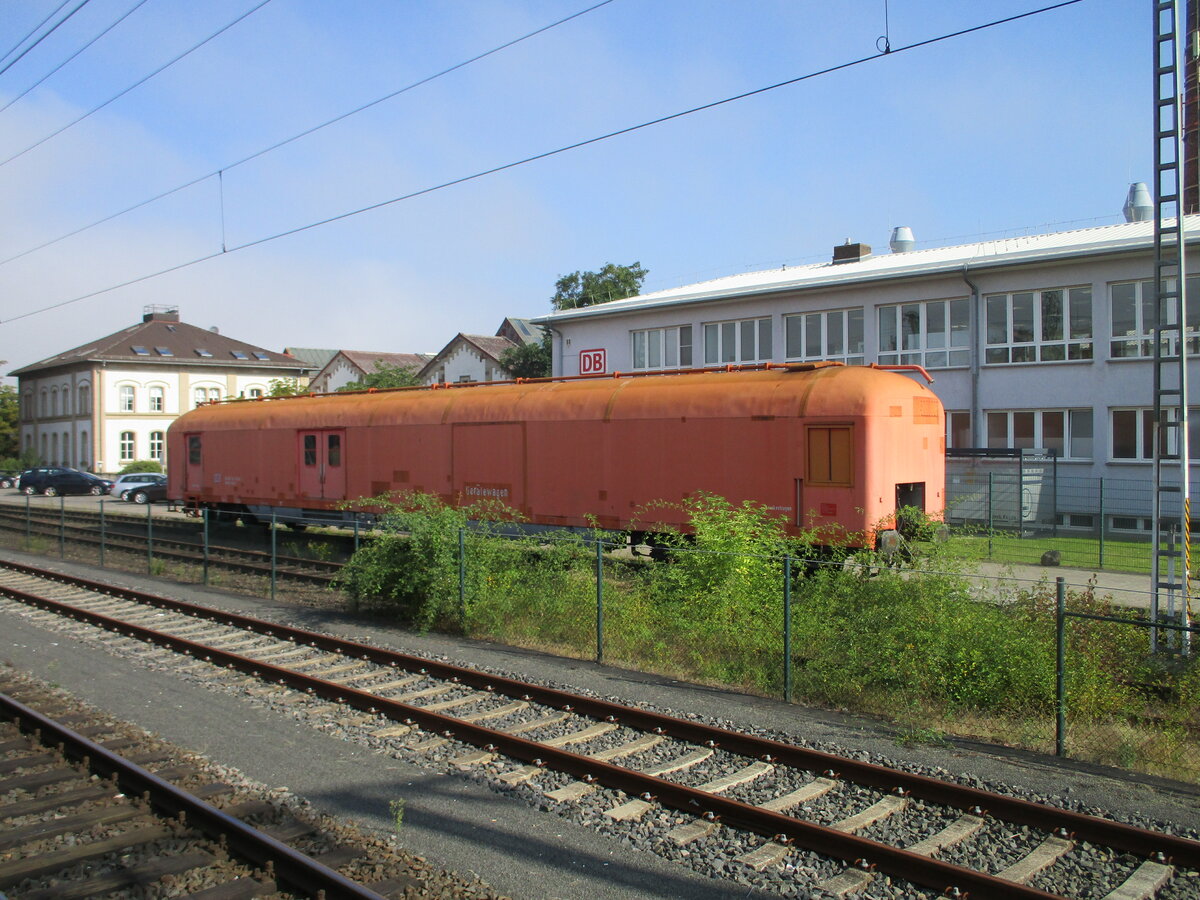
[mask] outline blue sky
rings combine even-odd
[[[544,314],[559,274],[638,260],[648,269],[647,291],[752,269],[822,261],[846,238],[885,248],[892,225],[911,225],[920,247],[965,242],[998,232],[1055,230],[1116,222],[1130,181],[1151,181],[1151,4],[1122,0],[1086,0],[1073,6],[844,70],[234,253],[48,312],[15,317],[218,251],[222,245],[221,187],[215,179],[0,267],[0,358],[5,372],[137,322],[145,304],[178,304],[183,320],[273,349],[300,346],[407,352],[436,352],[457,332],[493,333],[504,316]],[[594,136],[872,54],[884,29],[884,0],[615,0],[603,7],[224,174],[224,245],[231,247]],[[233,162],[284,138],[577,11],[597,0],[272,0],[239,24],[100,112],[0,168],[0,260]],[[259,0],[149,0],[93,47],[0,115],[0,159],[6,159],[125,88],[251,8]],[[889,0],[890,41],[898,47],[1043,6],[1035,0]],[[94,0],[0,77],[1,107],[134,5],[137,0]],[[60,0],[7,2],[0,16],[1,53],[57,7]]]

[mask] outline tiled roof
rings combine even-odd
[[[432,358],[431,354],[360,351],[342,350],[339,354],[367,374],[377,371],[377,363],[382,363],[387,366],[419,369]]]
[[[472,344],[482,352],[498,361],[503,352],[516,346],[512,341],[505,337],[495,336],[461,334],[460,337]]]
[[[326,349],[291,347],[285,347],[283,352],[302,362],[319,369],[327,364],[339,351],[335,349]]]
[[[766,293],[784,292],[962,271],[966,267],[970,271],[1023,263],[1033,263],[1089,255],[1136,250],[1151,250],[1153,243],[1154,221],[1144,221],[1045,234],[1016,237],[938,248],[872,255],[858,261],[835,264],[828,262],[739,274],[577,309],[559,311],[532,320],[536,323],[558,322],[680,304],[720,300]],[[1189,242],[1200,240],[1200,214],[1184,217],[1184,228]]]
[[[158,363],[175,366],[188,365],[259,368],[268,367],[294,371],[313,367],[294,358],[179,321],[172,317],[155,316],[133,326],[10,372],[14,376],[92,361]]]

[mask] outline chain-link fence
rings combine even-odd
[[[679,541],[674,547],[630,548],[617,535],[523,535],[502,528],[468,529],[446,522],[435,528],[361,534],[363,552],[330,583],[344,594],[321,587],[316,595],[408,626],[429,627],[798,702],[881,716],[894,723],[900,741],[939,741],[951,736],[979,739],[1200,782],[1200,674],[1195,629],[1150,628],[1143,609],[1112,602],[1087,585],[1062,585],[1061,603],[1054,583],[982,576],[955,553],[961,537],[942,545],[923,545],[905,564],[867,554],[841,559],[721,551]],[[241,576],[228,575],[227,531],[204,519],[191,533],[191,554],[179,554],[177,534],[165,539],[166,526],[151,514],[115,517],[104,513],[85,542],[59,499],[38,504],[39,510],[5,507],[0,543],[12,548],[274,596],[282,584],[293,597],[296,583],[284,581],[301,554],[332,569],[350,534],[307,535],[302,547],[281,516],[235,533],[252,536],[259,549]]]
[[[1152,562],[1153,516],[1153,484],[1149,481],[1062,475],[1062,467],[1020,467],[1008,461],[948,460],[945,520],[957,537],[957,552],[971,558],[1037,565],[1048,550],[1057,554],[1062,565],[1090,569],[1106,569],[1150,574]],[[1162,511],[1164,519],[1178,522],[1180,511],[1167,503]]]

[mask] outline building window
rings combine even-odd
[[[263,396],[263,389],[259,387],[251,387],[247,392],[249,397],[253,399],[261,399]]]
[[[828,360],[844,362],[849,365],[862,365],[864,361],[864,312],[862,308],[849,309],[784,316],[785,347],[786,359],[804,361]]]
[[[1154,356],[1153,331],[1156,323],[1153,280],[1110,284],[1111,335],[1110,358],[1148,358]],[[1189,303],[1186,330],[1188,337],[1187,353],[1192,354],[1200,353],[1200,303]],[[1190,299],[1200,297],[1200,277],[1188,277],[1187,282],[1187,294]],[[1176,354],[1176,335],[1169,333],[1164,339],[1163,351],[1166,356]],[[1175,325],[1175,302],[1167,303],[1166,325]],[[1174,279],[1168,281],[1168,289],[1174,290]]]
[[[986,413],[987,433],[987,447],[994,449],[1043,449],[1055,452],[1059,458],[1067,459],[1090,460],[1093,456],[1093,421],[1091,408],[1065,410],[1028,410],[990,411]]]
[[[965,449],[963,448],[973,448],[971,411],[946,411],[947,438],[946,443],[947,448]]]
[[[771,318],[762,318],[704,324],[704,353],[706,365],[729,363],[751,363],[771,360],[772,354]]]
[[[1085,286],[1066,289],[1053,289],[986,296],[986,339],[985,364],[1048,362],[1070,360],[1089,360],[1093,358],[1092,304],[1091,287]]]
[[[135,399],[134,387],[129,385],[124,385],[119,388],[119,411],[124,412],[133,412],[135,408]]]
[[[219,388],[208,388],[208,400],[211,402],[218,402],[221,398],[221,392]]]
[[[56,417],[60,415],[60,398],[58,388],[51,388],[51,397],[52,415]]]
[[[35,411],[34,395],[28,391],[22,397],[22,405],[21,407],[22,419],[29,421],[35,418]]]
[[[61,390],[62,402],[62,415],[69,416],[73,414],[71,403],[71,390],[69,386],[64,385]]]
[[[939,368],[969,365],[970,359],[970,306],[967,297],[950,300],[937,300],[882,307],[878,309],[879,337],[879,364],[921,365],[927,368]]]
[[[692,325],[643,330],[631,332],[632,346],[632,368],[636,370],[654,370],[666,368],[689,368],[693,365],[692,354]]]
[[[149,389],[149,403],[150,411],[155,412],[163,412],[165,407],[164,398],[165,396],[163,387],[154,386]]]
[[[59,451],[58,434],[54,432],[51,436],[51,456],[50,461],[51,465],[57,465],[59,462]]]
[[[161,463],[164,461],[165,436],[163,431],[155,431],[150,433],[149,438],[149,457]]]
[[[1111,414],[1111,458],[1115,461],[1152,461],[1154,457],[1154,408],[1136,409],[1112,409]],[[1191,461],[1200,460],[1200,408],[1189,407],[1188,425],[1189,437],[1189,454]],[[1165,456],[1179,454],[1177,428],[1164,429],[1160,441]],[[1166,412],[1168,422],[1176,422],[1179,418],[1176,410],[1168,408]]]
[[[125,431],[120,433],[119,450],[119,458],[121,462],[129,462],[135,460],[135,440],[133,431]]]
[[[46,418],[48,415],[48,391],[46,388],[42,388],[40,394],[40,412],[39,414],[41,418]]]
[[[81,385],[78,390],[77,396],[78,402],[78,415],[85,416],[89,416],[91,411],[90,408],[90,385]]]
[[[90,447],[88,441],[88,431],[81,431],[79,442],[79,465],[81,469],[87,469],[90,465]]]

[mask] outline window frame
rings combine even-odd
[[[119,460],[124,463],[136,460],[136,434],[132,431],[123,431],[119,433],[118,448]]]
[[[1041,409],[988,409],[983,412],[983,444],[990,449],[1017,449],[1017,417],[1030,417],[1031,430],[1028,445],[1020,449],[1058,449],[1051,446],[1051,441],[1062,440],[1062,449],[1057,458],[1066,462],[1095,462],[1095,413],[1092,407],[1065,407]],[[1005,436],[1003,445],[995,443],[993,426],[998,416],[1006,416]],[[1047,438],[1047,417],[1061,415],[1061,436]],[[1090,427],[1090,435],[1077,433],[1076,424],[1081,426],[1086,422]],[[1086,442],[1090,444],[1087,455],[1081,453],[1082,448],[1076,442]]]
[[[134,385],[118,385],[118,411],[124,413],[129,413],[136,412],[136,390]]]
[[[789,361],[804,362],[827,360],[841,362],[847,365],[864,365],[866,361],[865,343],[865,307],[858,306],[831,310],[789,313],[783,315],[784,358]],[[840,329],[840,351],[831,347],[831,321],[837,321]],[[815,339],[819,347],[819,352],[810,352],[810,345],[813,341],[812,328],[815,323],[819,331]],[[857,323],[857,336],[851,332]],[[793,349],[799,349],[800,353],[792,353]],[[856,342],[857,350],[851,349]]]
[[[694,327],[690,324],[654,328],[630,330],[630,368],[635,371],[651,371],[693,368],[694,350]],[[659,365],[651,364],[656,352]],[[686,343],[683,337],[686,331]],[[638,343],[642,344],[640,352]],[[639,354],[642,360],[639,365]]]
[[[1154,358],[1153,324],[1147,325],[1146,320],[1155,317],[1155,301],[1153,297],[1154,280],[1150,278],[1118,281],[1108,283],[1109,360],[1144,360]],[[1200,354],[1200,304],[1188,304],[1188,322],[1184,330],[1189,354]],[[1132,328],[1118,335],[1116,314],[1117,308],[1116,290],[1129,287],[1134,287],[1134,295],[1126,301],[1131,305]],[[1173,356],[1177,351],[1178,336],[1169,332],[1164,338],[1163,349],[1164,355]],[[1200,297],[1200,276],[1187,276],[1186,289],[1189,297]],[[1168,307],[1169,318],[1168,324],[1173,324],[1174,304]],[[1174,290],[1174,279],[1169,279],[1170,288]]]
[[[701,327],[704,365],[709,366],[736,364],[752,364],[772,361],[773,355],[772,316],[764,316],[703,323]],[[748,359],[745,354],[747,337],[753,342],[753,357]],[[750,335],[744,334],[749,325]],[[727,346],[731,341],[732,347]]]
[[[970,365],[971,359],[970,297],[950,297],[883,305],[876,307],[877,341],[877,362],[882,365],[920,365],[927,369],[964,368]],[[941,331],[932,331],[930,323],[935,309],[940,311],[942,326]],[[905,333],[906,317],[914,314],[917,318],[916,329]],[[889,334],[894,346],[885,346],[885,339]],[[885,317],[892,319],[890,328],[885,328]],[[905,347],[907,335],[914,339],[911,345]],[[940,334],[942,347],[934,338]]]
[[[1153,462],[1154,456],[1153,436],[1154,426],[1154,407],[1109,407],[1108,414],[1109,440],[1108,461],[1117,464],[1144,464]],[[1132,415],[1134,420],[1133,442],[1135,456],[1117,456],[1117,415]],[[1188,406],[1189,443],[1189,464],[1200,463],[1200,407]],[[1168,454],[1178,454],[1177,437],[1178,429],[1172,429],[1164,434],[1164,446]],[[1174,409],[1168,408],[1167,415],[1172,422],[1178,417]]]
[[[985,366],[1092,362],[1095,358],[1095,322],[1093,286],[1088,284],[984,294],[982,333],[984,343],[983,362]],[[1057,326],[1062,336],[1047,335],[1046,330],[1056,328],[1054,315],[1046,315],[1049,296],[1057,292],[1061,295]],[[1076,322],[1076,294],[1086,294],[1086,335],[1082,334],[1084,322]],[[1002,302],[1004,315],[1002,324],[993,314]],[[999,325],[1003,329],[1004,339],[993,338]],[[1028,330],[1028,337],[1018,337],[1018,329]],[[1085,308],[1080,296],[1080,309]],[[1061,357],[1054,353],[1061,348]]]

